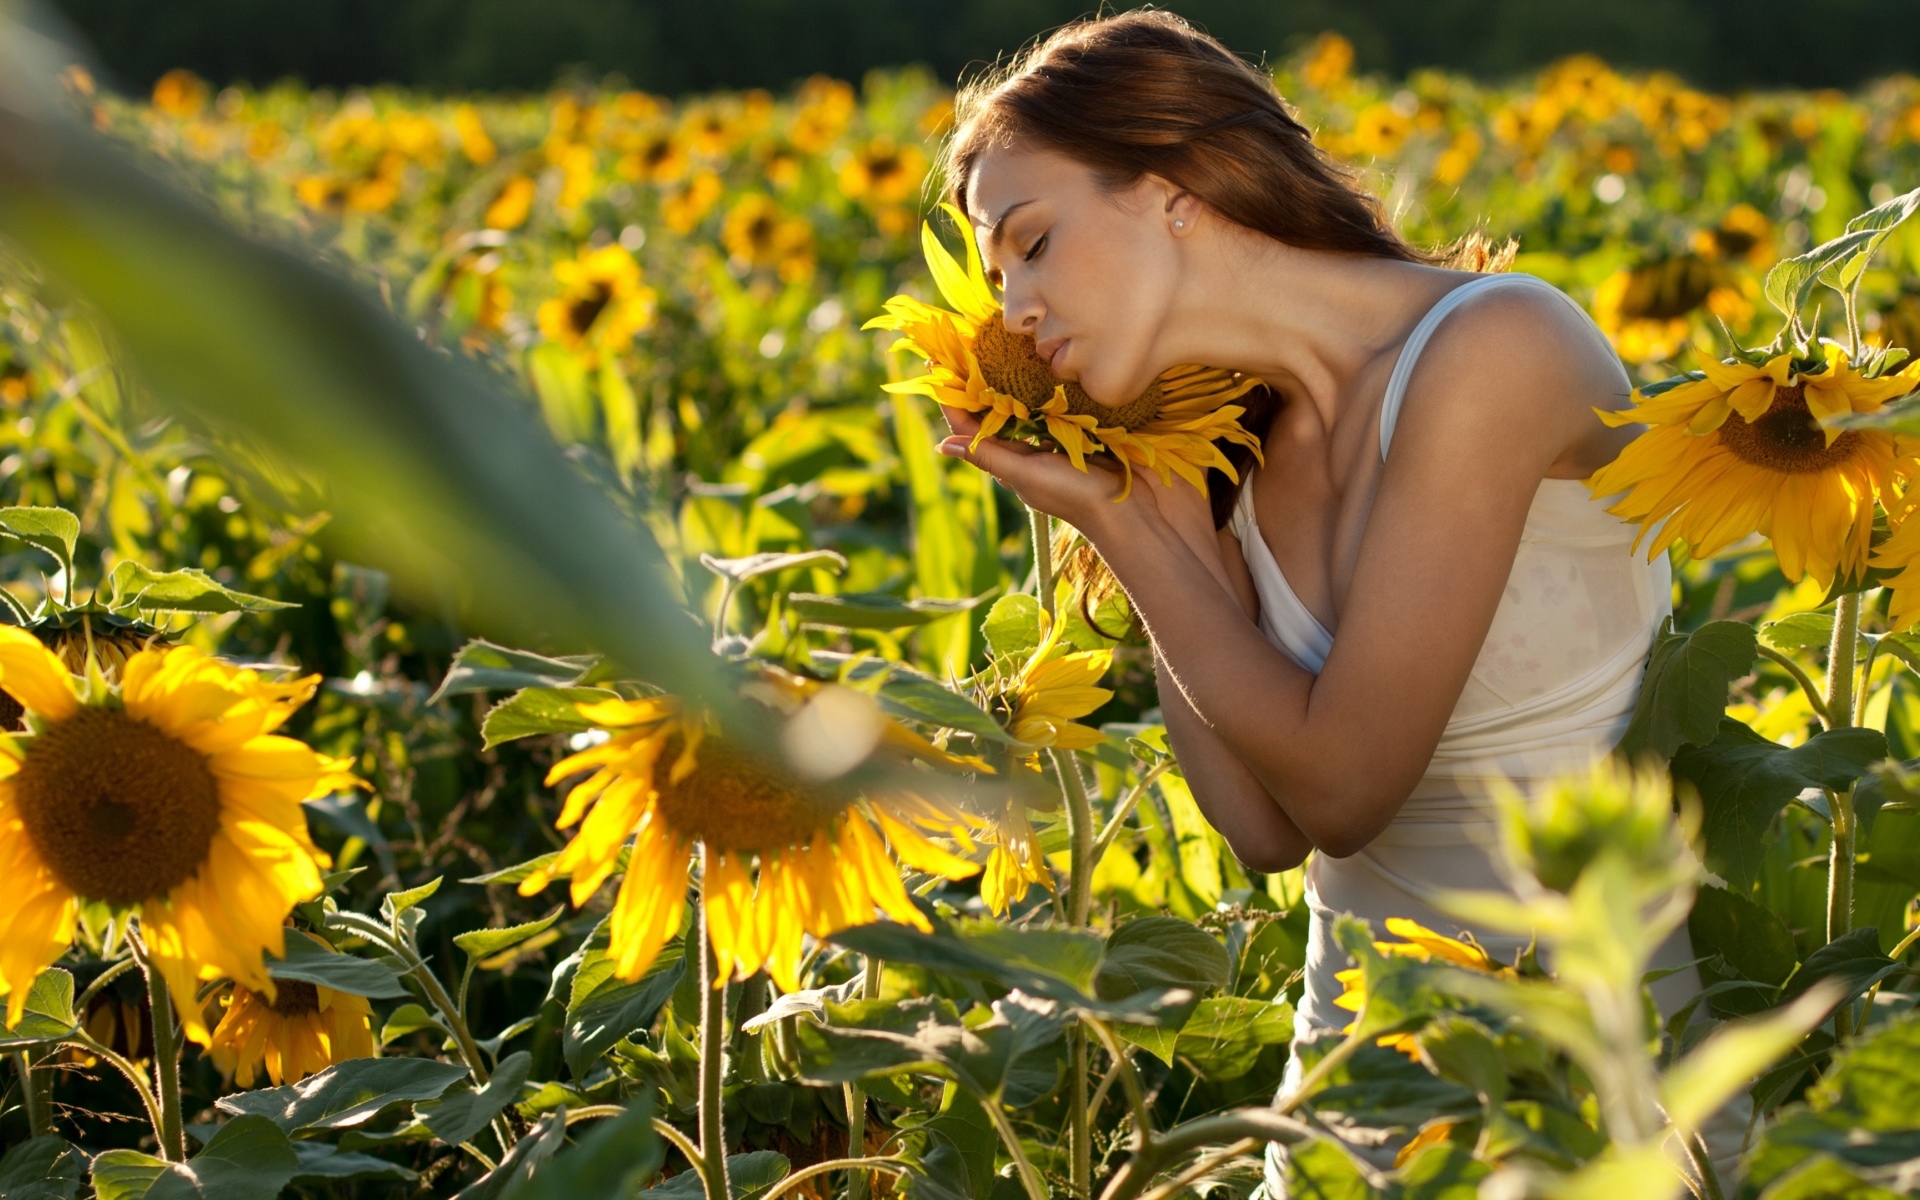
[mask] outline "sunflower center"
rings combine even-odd
[[[1824,434],[1805,403],[1804,385],[1777,388],[1770,408],[1750,424],[1733,413],[1719,428],[1722,444],[1736,456],[1756,466],[1783,474],[1817,473],[1833,469],[1849,459],[1860,434],[1845,430],[1828,446]]]
[[[276,998],[268,1006],[276,1015],[287,1017],[302,1016],[319,1010],[319,1004],[316,986],[305,981],[277,979],[275,983]]]
[[[1714,266],[1697,255],[1686,254],[1635,270],[1631,275],[1626,293],[1621,302],[1621,313],[1627,317],[1663,321],[1684,317],[1704,303],[1718,281]]]
[[[34,737],[13,784],[27,833],[57,879],[76,894],[120,907],[163,895],[192,876],[203,863],[220,822],[219,788],[205,758],[195,749],[121,710],[86,706]]]
[[[569,324],[576,334],[583,336],[589,331],[598,317],[612,300],[611,290],[606,283],[596,281],[589,292],[574,301],[568,308]]]
[[[709,740],[698,747],[696,768],[683,781],[661,785],[657,804],[673,830],[713,848],[735,853],[760,853],[805,843],[844,807],[807,788],[767,759]],[[672,744],[661,762],[673,762],[679,746]]]
[[[979,331],[974,348],[984,380],[993,389],[1036,408],[1050,400],[1061,381],[1052,372],[1048,363],[1038,355],[1034,337],[1008,330],[1002,320],[988,320]],[[1110,407],[1093,400],[1076,382],[1064,383],[1069,414],[1094,416],[1102,426],[1136,429],[1152,419],[1160,407],[1162,390],[1157,380],[1139,397],[1125,405]]]

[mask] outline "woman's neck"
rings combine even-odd
[[[1170,312],[1174,314],[1161,338],[1168,363],[1199,362],[1255,374],[1292,399],[1306,398],[1330,436],[1354,392],[1351,385],[1397,346],[1426,311],[1461,280],[1459,272],[1386,258],[1295,249],[1256,235],[1217,226],[1190,240],[1189,261]]]

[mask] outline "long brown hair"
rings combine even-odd
[[[1265,75],[1174,13],[1145,9],[1067,24],[1002,65],[966,83],[956,96],[954,126],[943,155],[944,174],[954,204],[965,212],[973,168],[986,151],[1020,142],[1056,151],[1088,167],[1105,189],[1119,192],[1151,173],[1194,195],[1222,218],[1295,247],[1484,271],[1505,269],[1515,245],[1495,246],[1477,232],[1438,252],[1413,247],[1398,234],[1354,173],[1321,150]],[[1069,554],[1064,572],[1079,585],[1083,609],[1114,585],[1090,547],[1080,541]],[[1245,397],[1244,427],[1263,438],[1279,399],[1263,387]],[[1239,486],[1218,470],[1208,472],[1215,527],[1225,525]],[[1242,479],[1253,455],[1236,445],[1227,451]]]

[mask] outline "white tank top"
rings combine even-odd
[[[1653,636],[1672,608],[1670,567],[1663,554],[1650,563],[1631,550],[1636,528],[1605,511],[1616,497],[1592,497],[1581,479],[1542,479],[1528,511],[1514,564],[1490,629],[1425,774],[1394,822],[1394,827],[1456,821],[1486,816],[1484,800],[1489,779],[1502,776],[1520,782],[1586,767],[1591,758],[1611,749],[1630,719]],[[1259,626],[1267,638],[1300,666],[1318,674],[1335,637],[1302,603],[1286,580],[1255,522],[1250,470],[1228,526],[1238,538],[1260,602]],[[1418,357],[1445,317],[1472,295],[1497,286],[1530,286],[1547,290],[1591,320],[1575,301],[1537,276],[1508,272],[1475,278],[1448,292],[1412,330],[1389,378],[1378,422],[1383,461]]]

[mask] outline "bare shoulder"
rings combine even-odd
[[[1443,424],[1458,438],[1500,430],[1506,449],[1543,467],[1579,453],[1582,443],[1607,432],[1592,411],[1626,406],[1632,386],[1611,347],[1575,303],[1542,281],[1476,288],[1436,329],[1409,380],[1408,419],[1435,434]],[[1430,420],[1420,422],[1421,409]]]

